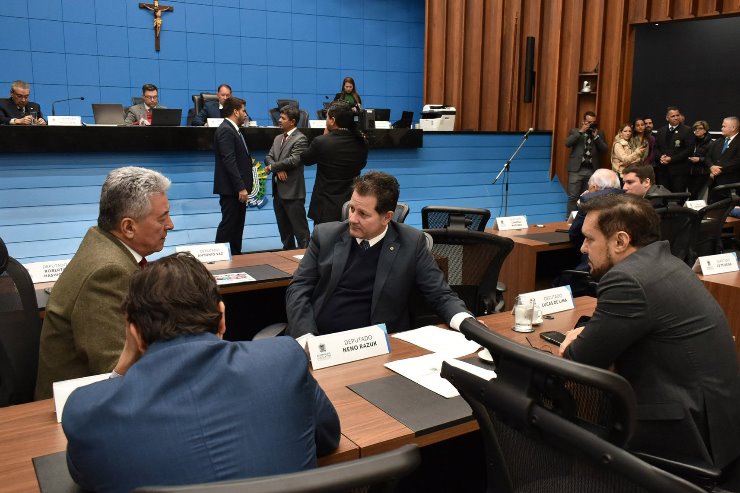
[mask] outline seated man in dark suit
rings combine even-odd
[[[583,206],[587,214],[582,228],[585,239],[581,251],[588,255],[592,277],[600,279],[597,305],[592,317],[585,325],[569,332],[560,347],[560,355],[578,362],[604,368],[612,367],[632,385],[637,399],[637,424],[635,432],[628,445],[628,449],[697,466],[723,468],[740,456],[740,376],[730,329],[721,308],[689,266],[671,254],[667,241],[660,241],[659,217],[648,201],[628,194],[599,197]]]
[[[737,138],[740,127],[740,120],[736,117],[732,116],[724,119],[721,129],[722,133],[722,137],[715,140],[711,145],[709,149],[705,160],[709,168],[711,179],[712,179],[711,188],[721,185],[740,182],[740,144]],[[729,191],[723,193],[711,194],[711,189],[709,199],[716,201],[729,196]]]
[[[30,93],[30,84],[24,81],[16,80],[11,85],[10,94],[10,98],[4,99],[0,99],[0,125],[30,125],[35,124],[42,125],[46,125],[41,109],[39,104],[29,101]]]
[[[653,166],[648,164],[633,164],[626,167],[623,171],[623,189],[625,193],[645,198],[651,202],[656,208],[664,205],[663,196],[673,193],[664,186],[655,184],[655,172]]]
[[[461,321],[471,315],[464,304],[452,291],[428,249],[423,232],[392,220],[399,195],[399,184],[394,177],[382,172],[370,172],[355,180],[350,203],[348,221],[322,224],[315,227],[309,246],[287,290],[286,299],[289,335],[298,337],[308,334],[326,334],[385,322],[389,332],[409,329],[408,301],[414,287],[418,288],[425,299],[452,328],[458,329]]]
[[[127,492],[139,486],[192,484],[292,472],[316,467],[316,457],[333,451],[339,443],[340,425],[335,409],[308,370],[307,356],[294,340],[285,336],[256,342],[229,342],[221,340],[225,331],[224,306],[215,281],[205,267],[190,254],[175,254],[153,262],[132,276],[129,293],[122,306],[128,322],[125,347],[110,379],[74,390],[65,405],[62,425],[68,440],[67,459],[71,477],[87,491]]]
[[[222,84],[217,88],[218,101],[209,101],[205,102],[201,109],[193,119],[191,123],[192,126],[208,126],[207,123],[208,118],[224,118],[221,111],[223,107],[224,101],[232,96],[232,88],[227,84]],[[247,115],[246,123],[249,121],[249,116]]]

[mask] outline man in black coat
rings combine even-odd
[[[253,175],[252,160],[245,140],[239,129],[246,118],[245,101],[239,98],[233,97],[225,100],[223,111],[225,119],[216,131],[214,138],[215,164],[213,193],[220,195],[220,203],[222,215],[222,219],[218,226],[215,243],[229,242],[232,255],[241,254],[242,240],[248,196],[253,186]]]
[[[223,118],[221,111],[225,100],[232,97],[232,88],[227,84],[221,84],[217,90],[218,101],[206,101],[199,112],[194,117],[191,123],[191,126],[207,126],[207,120],[210,118]],[[249,118],[248,114],[245,121],[249,121]]]
[[[324,135],[314,138],[308,149],[301,154],[301,162],[306,165],[317,164],[316,178],[307,216],[312,219],[315,225],[326,222],[341,220],[341,210],[344,203],[350,199],[353,181],[360,173],[367,163],[368,143],[354,121],[354,113],[349,103],[341,102],[332,102],[327,111],[326,127]]]
[[[688,185],[690,164],[689,157],[693,151],[694,137],[691,128],[681,123],[681,113],[677,107],[669,106],[666,115],[667,125],[658,130],[656,138],[657,153],[656,168],[656,176],[658,184],[663,185],[674,193],[685,192]]]
[[[12,83],[10,91],[10,98],[4,99],[0,99],[0,125],[31,125],[33,124],[46,125],[39,104],[29,101],[30,93],[30,84],[24,81],[17,80]]]
[[[740,127],[740,120],[736,116],[731,116],[724,119],[721,129],[723,137],[715,140],[710,146],[704,161],[709,168],[710,175],[712,179],[712,188],[720,185],[740,182],[740,150],[739,143],[737,138]],[[728,196],[728,193],[722,194],[712,194],[710,189],[709,201],[716,201]]]

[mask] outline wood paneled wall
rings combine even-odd
[[[530,127],[553,132],[552,161],[551,173],[566,183],[568,150],[563,144],[569,129],[577,125],[584,110],[595,110],[604,133],[611,139],[617,132],[618,125],[629,118],[634,42],[634,25],[649,22],[664,22],[740,14],[740,0],[427,0],[424,103],[445,103],[457,108],[456,130],[523,131]],[[525,44],[528,36],[536,37],[535,60],[536,81],[533,102],[523,103],[524,87]],[[583,78],[579,74],[594,72],[597,79],[595,94],[578,95]]]

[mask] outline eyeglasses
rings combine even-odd
[[[156,100],[158,97],[158,95],[151,95],[147,96],[143,96],[145,100]]]
[[[30,96],[30,94],[26,94],[26,95],[19,94],[13,90],[14,91],[11,91],[14,96],[20,99],[28,99]]]

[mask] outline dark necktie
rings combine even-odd
[[[288,138],[288,133],[284,133],[283,136],[283,137],[281,144],[281,148],[284,145]]]
[[[360,247],[361,247],[363,251],[367,251],[370,247],[369,241],[367,240],[362,240],[360,243]]]
[[[729,138],[725,138],[722,149],[721,153],[723,154],[728,148],[729,146],[730,140]]]
[[[138,265],[142,268],[147,265],[148,262],[146,258],[145,257],[141,257],[143,258],[139,261]]]

